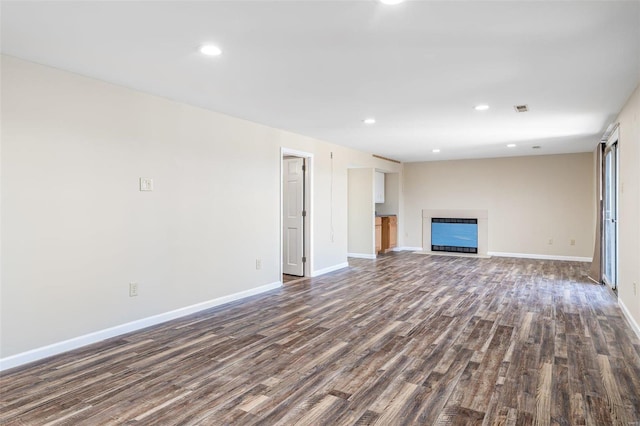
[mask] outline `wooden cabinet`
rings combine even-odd
[[[385,203],[385,173],[375,171],[375,182],[374,203]]]
[[[395,216],[390,216],[389,219],[388,229],[389,241],[389,249],[391,249],[397,247],[397,217]]]
[[[391,250],[397,246],[397,216],[383,216],[381,217],[376,217],[376,253],[385,253]],[[378,243],[378,236],[380,231],[380,246]]]
[[[376,217],[375,220],[375,252],[376,254],[380,252],[381,251],[382,237],[382,218],[380,217]]]

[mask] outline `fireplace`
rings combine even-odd
[[[488,258],[488,224],[489,212],[485,209],[424,209],[422,212],[422,244],[423,250],[427,253],[445,255],[451,255],[470,256],[484,258]],[[434,250],[433,245],[450,246],[460,247],[456,244],[435,244],[432,238],[432,228],[433,226],[432,219],[438,219],[445,219],[449,218],[458,219],[472,219],[476,221],[477,230],[475,235],[477,239],[476,248],[476,252],[465,252],[463,251],[449,252],[438,250]],[[436,240],[436,243],[443,243],[443,241]]]
[[[431,217],[431,251],[436,252],[446,252],[476,254],[478,253],[478,222],[477,218],[453,218]]]

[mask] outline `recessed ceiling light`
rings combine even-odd
[[[366,124],[375,124],[376,122],[377,121],[373,118],[367,118],[362,121]]]
[[[210,56],[219,56],[222,52],[220,48],[214,45],[204,45],[200,47],[200,52],[205,55]]]
[[[480,104],[475,106],[474,109],[478,111],[485,111],[489,109],[490,108],[489,105],[484,104]]]
[[[512,144],[508,144],[507,146],[508,148],[512,148],[516,147],[516,144],[510,143]]]
[[[432,152],[435,153],[439,153],[440,151],[440,149],[433,149]]]
[[[386,5],[396,5],[403,2],[405,0],[380,0],[380,2]]]

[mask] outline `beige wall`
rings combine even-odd
[[[280,151],[283,147],[313,153],[313,236],[312,259],[314,272],[347,262],[347,165],[401,171],[401,166],[349,149],[47,67],[3,56],[1,80],[2,121],[1,244],[1,358],[139,319],[280,281]],[[138,192],[138,177],[154,178],[154,192]],[[127,284],[133,280],[139,283],[139,297],[129,298]],[[255,269],[257,258],[262,259],[262,270]]]
[[[619,209],[619,299],[635,322],[636,328],[640,323],[640,263],[640,130],[640,87],[638,87],[631,96],[619,115],[619,156],[620,160],[619,175],[620,188]],[[637,327],[636,332],[640,333]]]
[[[370,255],[375,255],[374,212],[374,169],[368,168],[364,169],[348,169],[348,254]]]
[[[2,56],[1,191],[0,358],[125,323],[278,281],[280,260],[280,147],[313,153],[313,270],[318,271],[346,263],[348,234],[348,167],[362,167],[400,173],[400,227],[399,242],[406,246],[421,246],[421,209],[432,208],[488,208],[491,251],[586,256],[592,255],[594,213],[591,154],[406,164],[402,166],[356,151],[43,66]],[[633,282],[639,283],[640,239],[638,234],[640,187],[640,132],[639,128],[640,96],[638,89],[620,114],[621,182],[625,187],[620,202],[620,298],[636,320],[640,322],[640,300],[633,290]],[[138,177],[154,178],[154,192],[138,192]],[[139,297],[128,296],[128,282],[139,282]],[[255,270],[255,258],[262,258],[262,270]],[[575,237],[577,246],[568,246],[568,239]],[[547,246],[547,238],[554,238],[554,246]]]
[[[489,252],[580,257],[592,257],[595,219],[594,214],[593,162],[591,153],[576,154],[415,163],[404,163],[404,208],[405,246],[422,246],[422,209],[488,209]],[[575,239],[575,246],[570,245],[570,239]]]

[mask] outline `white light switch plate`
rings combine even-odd
[[[147,178],[141,177],[140,180],[140,191],[153,191],[153,179],[151,178]]]

